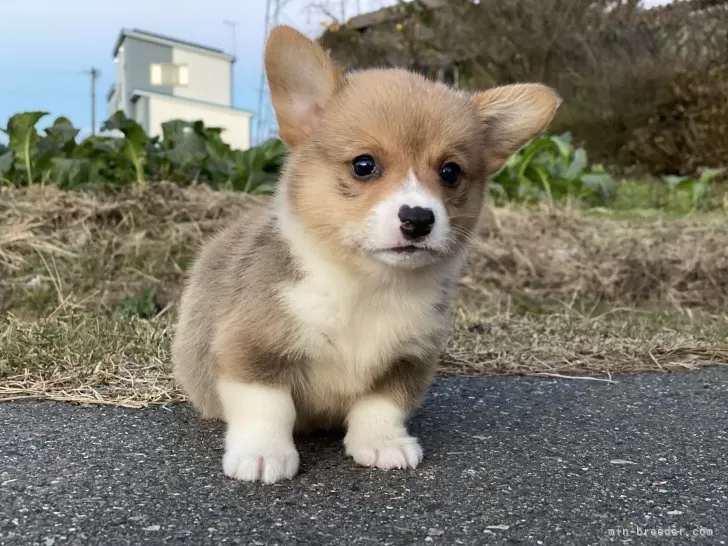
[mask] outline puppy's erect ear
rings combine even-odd
[[[558,94],[552,88],[539,84],[516,84],[497,87],[474,94],[473,99],[480,117],[486,125],[487,137],[487,161],[489,174],[495,173],[508,159],[513,154],[530,139],[538,135],[550,123],[562,101]]]
[[[290,147],[297,146],[307,139],[323,112],[325,105],[335,92],[340,83],[339,73],[328,56],[320,46],[292,27],[283,25],[274,27],[267,38],[265,50],[265,66],[272,103],[276,113],[281,139]]]

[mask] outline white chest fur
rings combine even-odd
[[[449,318],[440,307],[446,282],[455,278],[461,264],[454,262],[441,270],[439,275],[410,272],[407,278],[391,279],[355,278],[325,259],[288,210],[285,183],[277,195],[277,215],[281,231],[304,275],[303,279],[281,287],[280,294],[282,302],[296,326],[289,339],[291,352],[306,356],[311,362],[306,383],[320,404],[326,406],[328,396],[348,398],[365,392],[377,376],[398,357],[417,356],[439,349],[433,345],[438,333],[447,329]]]
[[[312,362],[310,379],[314,388],[347,395],[360,393],[368,387],[375,376],[395,358],[408,355],[416,356],[432,349],[433,337],[446,326],[447,317],[438,307],[442,297],[442,281],[436,278],[413,276],[405,282],[378,282],[373,279],[357,282],[329,268],[323,267],[309,272],[305,279],[285,288],[282,293],[284,303],[297,325],[297,331],[292,333],[292,340],[296,351],[305,354]]]

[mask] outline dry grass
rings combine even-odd
[[[15,400],[31,397],[132,407],[171,402],[180,399],[170,373],[168,348],[172,326],[171,321],[163,319],[145,320],[134,317],[80,315],[63,319],[42,319],[35,321],[8,320],[0,334],[2,351],[0,358],[0,400]]]
[[[581,300],[628,307],[650,305],[667,306],[674,309],[695,309],[721,313],[728,305],[728,224],[725,214],[702,215],[666,220],[656,215],[613,218],[606,214],[585,214],[579,211],[550,208],[526,211],[522,207],[491,210],[490,221],[484,223],[481,240],[472,258],[465,284],[476,292],[484,292],[491,297],[501,294],[527,296],[535,301],[572,304]]]
[[[510,208],[491,211],[461,286],[453,334],[443,361],[443,373],[538,374],[609,380],[615,372],[681,370],[728,362],[728,318],[722,313],[728,303],[728,229],[724,218],[699,217],[666,221],[655,218],[617,219],[558,209],[529,210]],[[34,397],[131,406],[164,403],[182,399],[170,376],[168,351],[181,279],[202,240],[232,217],[264,204],[265,198],[158,184],[115,191],[65,192],[52,188],[0,189],[0,313],[6,317],[0,322],[0,400]]]

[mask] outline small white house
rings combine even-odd
[[[233,80],[232,75],[235,58],[220,50],[136,29],[132,30],[124,29],[120,34],[113,52],[116,69],[115,82],[107,96],[109,116],[120,110],[136,121],[152,136],[160,135],[162,123],[174,119],[189,121],[202,120],[206,126],[223,127],[222,139],[235,149],[246,149],[250,147],[251,135],[251,112],[232,107]]]

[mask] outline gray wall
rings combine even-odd
[[[124,68],[126,93],[131,93],[134,89],[172,94],[173,90],[172,86],[152,86],[150,80],[150,63],[173,63],[173,51],[171,47],[160,45],[138,40],[132,37],[126,37],[123,43],[125,68]]]

